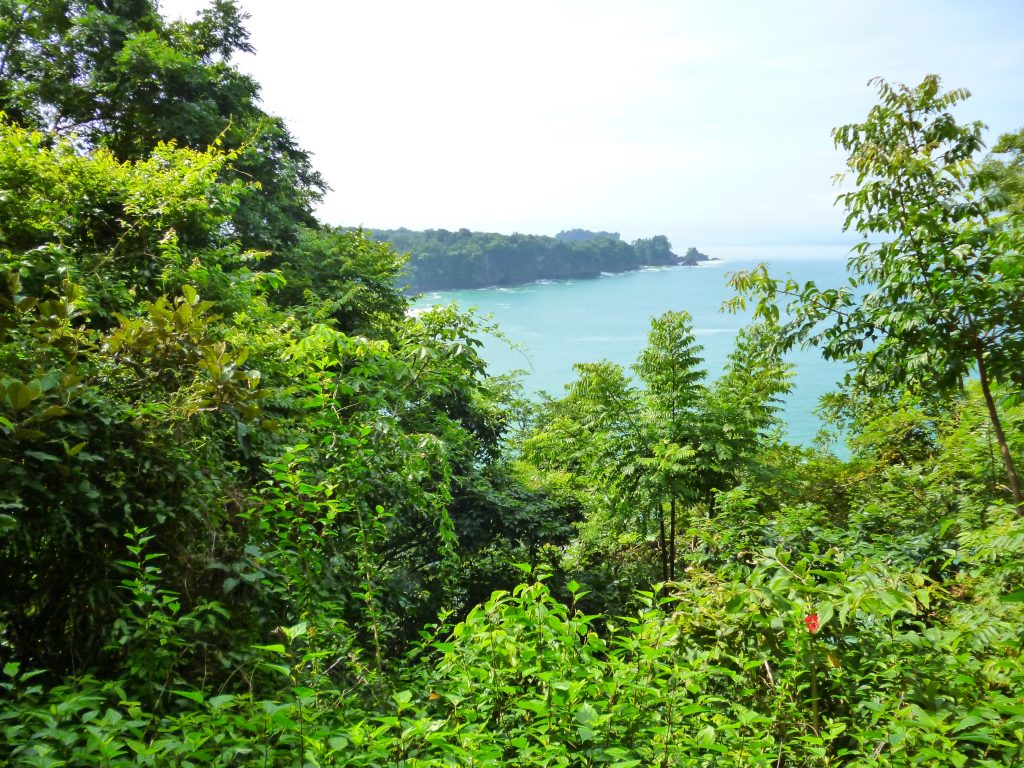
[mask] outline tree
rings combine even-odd
[[[404,259],[387,244],[371,239],[363,230],[345,230],[323,227],[302,230],[297,247],[287,250],[280,267],[285,283],[274,292],[274,300],[281,305],[297,308],[304,305],[307,312],[317,321],[330,317],[339,329],[350,335],[375,335],[383,329],[392,329],[401,323],[405,313],[407,301],[398,288]]]
[[[232,65],[231,56],[252,51],[242,14],[233,0],[216,0],[193,21],[166,22],[153,0],[108,0],[94,3],[78,0],[0,1],[0,110],[24,127],[68,137],[87,147],[106,147],[121,161],[144,159],[162,141],[201,151],[212,145],[236,151],[232,163],[224,167],[222,178],[246,183],[231,224],[244,248],[277,249],[296,244],[300,227],[315,225],[312,207],[326,189],[323,179],[312,169],[309,154],[299,148],[282,121],[259,108],[259,84]]]
[[[93,662],[102,654],[121,597],[117,572],[126,555],[124,534],[138,527],[149,529],[171,562],[163,570],[168,580],[197,584],[204,569],[194,557],[209,530],[221,527],[241,477],[239,441],[255,415],[259,375],[246,361],[247,345],[212,310],[211,297],[220,311],[260,313],[258,276],[238,268],[227,279],[224,269],[238,265],[237,247],[218,236],[231,214],[232,186],[216,182],[225,158],[217,153],[160,147],[148,160],[120,164],[105,150],[82,154],[67,142],[0,123],[0,188],[11,191],[0,202],[0,478],[0,645],[53,670]],[[204,245],[190,249],[180,244],[177,231]]]
[[[648,343],[634,367],[644,387],[633,384],[622,367],[608,362],[577,364],[578,377],[563,400],[549,403],[540,423],[524,443],[525,458],[544,470],[564,472],[577,478],[585,505],[609,515],[616,525],[636,526],[644,536],[652,524],[656,526],[662,580],[676,580],[676,543],[681,510],[702,506],[713,515],[716,492],[729,489],[750,466],[776,423],[777,397],[786,390],[787,368],[763,340],[769,331],[758,327],[742,330],[725,374],[710,386],[706,385],[700,354],[687,312],[668,312],[652,320]]]
[[[690,315],[685,312],[668,312],[653,320],[647,344],[634,368],[646,386],[647,411],[652,433],[650,467],[669,505],[669,521],[667,564],[668,579],[674,580],[676,559],[675,542],[680,503],[692,503],[701,499],[707,489],[702,487],[707,477],[696,471],[694,459],[701,446],[699,438],[700,413],[706,392],[703,382],[705,371],[700,368],[702,347],[696,344]],[[663,505],[662,497],[658,497],[659,510]],[[664,527],[664,515],[658,519]],[[660,535],[666,540],[663,527]]]
[[[238,184],[218,181],[233,155],[159,145],[147,159],[120,163],[107,149],[84,150],[67,140],[0,122],[0,257],[0,654],[60,673],[91,666],[113,668],[122,648],[110,633],[129,595],[121,581],[137,536],[158,556],[160,588],[179,593],[184,611],[211,600],[232,616],[212,645],[187,644],[197,654],[261,638],[314,612],[325,627],[339,620],[361,637],[372,634],[374,652],[411,636],[443,606],[456,607],[470,587],[484,593],[510,579],[498,568],[567,535],[569,525],[542,493],[528,493],[499,460],[512,397],[507,382],[486,376],[476,321],[449,306],[410,318],[392,280],[402,261],[391,249],[358,233],[308,229],[280,273],[259,272],[226,231],[238,204]],[[207,670],[183,656],[180,667]]]
[[[840,290],[820,290],[812,282],[802,286],[769,278],[764,268],[735,276],[732,283],[742,291],[759,295],[758,314],[777,317],[776,296],[793,296],[782,340],[784,346],[800,341],[820,344],[826,357],[854,363],[853,381],[860,386],[900,386],[946,398],[961,390],[967,377],[977,376],[1001,456],[1009,492],[1015,504],[1022,506],[1020,482],[999,414],[994,388],[999,384],[1024,385],[1024,272],[1020,267],[1022,232],[998,216],[1006,197],[994,190],[975,159],[983,147],[981,122],[959,123],[950,110],[970,95],[963,89],[941,92],[939,78],[931,74],[915,87],[873,80],[881,98],[864,122],[841,126],[832,132],[836,145],[849,153],[847,164],[855,187],[839,196],[847,211],[845,227],[863,235],[848,261],[850,285]]]
[[[1024,127],[1014,132],[1003,134],[992,148],[992,156],[986,159],[983,167],[986,173],[990,174],[997,189],[1006,197],[1005,206],[1008,212],[1019,215],[1024,214]]]

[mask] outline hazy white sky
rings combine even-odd
[[[933,0],[909,2],[866,0],[857,3],[654,0],[520,0],[516,2],[391,0],[242,0],[257,54],[237,62],[262,83],[265,109],[284,117],[332,188],[319,213],[330,224],[553,234],[574,227],[620,231],[625,239],[666,233],[676,246],[746,243],[826,242],[843,239],[831,176],[844,166],[829,137],[833,126],[863,119],[875,96],[865,83],[874,76],[911,83],[932,72],[974,93],[960,113],[989,124],[992,136],[1024,126],[1024,7],[1022,0]],[[204,1],[162,0],[164,15],[191,17]]]

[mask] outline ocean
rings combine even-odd
[[[734,294],[727,284],[727,274],[766,263],[773,277],[791,276],[801,282],[812,280],[820,287],[837,287],[845,283],[846,245],[807,246],[721,247],[700,249],[717,260],[694,267],[661,267],[588,279],[534,283],[521,286],[435,292],[422,295],[413,303],[416,309],[454,302],[462,309],[473,308],[496,323],[505,339],[485,336],[483,352],[490,373],[521,372],[525,394],[534,396],[543,391],[557,397],[564,394],[566,385],[575,378],[572,364],[605,359],[629,368],[645,344],[651,318],[670,310],[686,310],[693,318],[695,336],[702,349],[709,381],[721,374],[736,333],[748,320],[750,315],[732,315],[721,311],[722,304]],[[811,445],[821,425],[814,412],[820,396],[834,389],[844,372],[839,364],[822,359],[818,350],[796,350],[787,358],[795,367],[792,391],[786,400],[783,416],[789,441],[802,445]]]

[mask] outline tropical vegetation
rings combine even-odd
[[[836,129],[835,142],[849,153],[848,226],[863,235],[845,287],[804,286],[761,270],[733,276],[736,309],[752,313],[723,374],[710,381],[685,311],[658,316],[631,372],[607,362],[582,363],[563,397],[527,402],[512,378],[489,376],[479,346],[487,322],[450,306],[410,315],[400,251],[363,233],[319,225],[311,209],[324,184],[280,120],[261,111],[258,85],[235,68],[231,55],[250,49],[243,16],[230,0],[217,0],[193,22],[166,22],[152,0],[100,2],[0,2],[0,641],[0,760],[14,766],[773,766],[1008,766],[1024,764],[1024,516],[1016,470],[1024,450],[1020,133],[1002,138],[985,159],[978,124],[960,124],[951,109],[968,95],[929,77],[916,87],[878,82],[879,102],[864,121]],[[790,375],[782,354],[800,343],[847,362],[850,379],[821,405],[829,429],[848,440],[849,458],[784,442],[778,408]]]

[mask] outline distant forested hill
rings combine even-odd
[[[442,229],[418,232],[402,228],[395,230],[371,230],[373,239],[393,244],[396,250],[409,253],[406,275],[411,290],[435,290],[523,284],[541,279],[562,279],[595,277],[604,272],[619,272],[637,269],[643,266],[693,264],[709,258],[691,247],[685,257],[677,257],[664,234],[627,243],[617,233],[599,232],[577,229],[561,232],[554,237],[537,235],[482,233],[461,229],[455,232]]]

